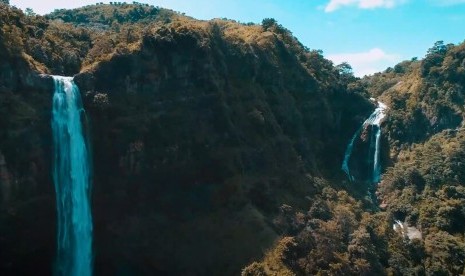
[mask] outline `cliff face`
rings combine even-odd
[[[53,88],[51,79],[38,74],[43,72],[76,73],[75,80],[80,88],[90,123],[94,165],[93,206],[96,257],[95,271],[102,274],[126,273],[201,274],[235,274],[253,258],[259,257],[283,231],[272,222],[283,203],[298,209],[306,207],[307,199],[323,189],[321,178],[343,179],[339,169],[345,147],[353,132],[374,107],[358,93],[347,89],[348,82],[319,52],[306,50],[287,30],[276,24],[268,28],[256,25],[246,26],[230,21],[198,21],[164,11],[149,12],[141,19],[124,21],[136,14],[127,7],[142,11],[140,6],[127,5],[116,9],[122,15],[120,25],[112,25],[98,16],[102,22],[87,18],[83,24],[64,10],[51,15],[50,19],[25,17],[15,9],[2,10],[15,15],[22,24],[17,31],[22,41],[16,52],[2,51],[2,68],[0,78],[1,106],[0,180],[2,184],[1,269],[11,273],[32,274],[25,267],[33,267],[33,271],[50,272],[54,249],[55,218],[53,184],[50,177],[50,107]],[[69,40],[56,49],[48,48],[56,39]],[[10,49],[6,37],[10,29],[2,31],[2,47]],[[148,17],[153,21],[142,32],[138,24]],[[104,14],[111,5],[94,7]],[[46,21],[58,18],[69,23]]]
[[[22,272],[34,273],[36,267],[39,271],[50,271],[49,266],[42,263],[50,261],[53,253],[54,211],[53,185],[51,181],[50,166],[51,155],[50,132],[50,111],[51,105],[50,98],[53,91],[53,82],[50,78],[42,76],[32,70],[27,62],[20,57],[7,56],[1,49],[0,57],[2,66],[0,80],[0,207],[1,211],[0,218],[0,245],[2,249],[0,255],[2,262],[0,270],[5,271],[16,271],[18,263],[23,264],[27,263],[31,265],[21,267]]]
[[[96,232],[96,243],[110,252],[125,252],[122,257],[133,266],[149,270],[152,265],[165,272],[186,273],[237,273],[240,266],[269,246],[277,234],[271,221],[282,203],[305,207],[305,196],[311,196],[318,188],[312,180],[314,176],[326,176],[339,167],[347,138],[357,122],[356,114],[362,119],[372,106],[359,96],[348,94],[343,87],[331,86],[332,90],[323,90],[320,83],[274,33],[264,33],[259,25],[246,28],[234,23],[218,21],[211,22],[179,21],[150,30],[136,51],[115,57],[75,77],[85,95],[92,123],[96,178],[94,199],[97,224],[107,228]],[[233,43],[234,35],[251,35],[250,41]],[[115,208],[119,209],[117,218],[107,217]],[[133,248],[146,248],[136,253]],[[112,267],[121,261],[115,259]]]
[[[18,29],[14,23],[21,17],[16,17],[4,4],[0,4],[0,127],[0,245],[1,271],[6,273],[21,272],[32,274],[37,269],[46,272],[50,271],[50,265],[43,263],[50,261],[53,255],[54,211],[53,185],[51,185],[50,162],[51,158],[50,129],[49,123],[51,102],[50,97],[53,90],[53,80],[39,74],[43,72],[20,51],[16,51],[21,39],[15,36]],[[20,264],[28,264],[20,268]]]
[[[464,45],[434,44],[423,61],[406,61],[371,77],[356,79],[344,67],[335,67],[318,52],[309,50],[298,42],[289,31],[269,18],[262,25],[244,24],[226,20],[198,21],[171,11],[139,4],[89,6],[74,10],[59,10],[45,17],[24,14],[15,8],[0,3],[0,249],[0,270],[2,274],[23,275],[51,274],[55,243],[55,200],[51,175],[51,134],[50,119],[53,80],[45,74],[72,74],[81,91],[88,119],[94,167],[92,203],[94,223],[95,272],[99,274],[237,275],[244,265],[243,275],[343,274],[370,275],[395,274],[463,274],[465,253],[464,230],[464,136],[462,127],[464,96]],[[375,195],[367,182],[372,169],[369,140],[374,128],[366,128],[356,140],[350,166],[357,181],[349,183],[340,169],[347,143],[375,107],[367,100],[372,95],[388,105],[388,117],[382,125],[382,163],[385,170]],[[391,226],[397,221],[420,232],[419,239],[409,240]]]

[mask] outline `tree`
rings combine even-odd
[[[429,74],[434,71],[434,67],[440,67],[448,50],[451,46],[449,45],[444,45],[444,41],[438,41],[434,43],[433,47],[429,48],[427,52],[426,58],[422,61],[422,65],[421,70],[422,76],[425,76]]]
[[[356,78],[354,77],[353,70],[349,63],[345,62],[342,63],[336,66],[337,71],[338,70],[340,77],[340,81],[341,85],[346,86],[347,86],[352,83],[352,84],[355,82],[353,82]],[[349,89],[347,90],[351,90],[353,89]]]
[[[336,66],[336,67],[341,75],[344,75],[353,76],[353,70],[350,64],[346,62],[344,62],[340,64]]]
[[[36,14],[33,10],[32,8],[26,8],[25,10],[25,14],[28,16],[35,16]]]
[[[0,3],[3,3],[9,5],[9,0],[0,0]]]
[[[277,21],[273,18],[266,18],[262,20],[262,27],[264,31],[269,30],[269,28],[271,28],[277,25]]]
[[[9,53],[13,55],[20,55],[23,49],[24,45],[22,38],[22,34],[21,29],[14,25],[8,26],[10,25],[4,25],[1,30],[3,34],[4,45]]]
[[[465,258],[465,245],[461,239],[443,231],[439,231],[439,232],[428,235],[425,240],[425,246],[426,252],[429,258],[427,262],[426,267],[429,271],[437,275],[441,274],[460,275],[465,268],[463,261]]]
[[[356,274],[361,275],[379,275],[382,270],[382,266],[379,262],[379,257],[376,249],[371,240],[371,235],[364,226],[360,226],[358,229],[351,234],[351,240],[348,246],[349,259],[353,264]]]
[[[447,51],[447,46],[443,44],[445,43],[442,41],[438,41],[434,43],[433,47],[429,48],[427,52],[427,55],[438,54],[444,55]]]

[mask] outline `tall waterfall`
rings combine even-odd
[[[380,180],[381,171],[380,156],[381,127],[380,126],[383,119],[385,118],[387,106],[384,104],[378,101],[378,106],[375,110],[356,132],[349,143],[346,149],[344,159],[342,165],[342,169],[347,175],[351,182],[355,180],[354,176],[351,175],[349,165],[350,158],[352,153],[354,144],[356,140],[360,135],[362,131],[369,126],[372,126],[372,133],[374,133],[375,143],[375,149],[373,159],[372,183],[378,183]]]
[[[56,193],[57,217],[57,248],[55,270],[55,275],[87,276],[92,274],[92,219],[90,205],[90,166],[88,148],[84,137],[81,119],[85,114],[82,104],[79,90],[70,77],[53,76],[55,88],[53,98],[52,126],[54,151],[53,156],[53,176]]]

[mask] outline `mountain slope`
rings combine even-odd
[[[137,4],[94,5],[72,10],[59,10],[45,17],[29,14],[0,3],[0,249],[0,270],[7,275],[51,274],[54,251],[55,220],[53,184],[50,176],[51,158],[50,107],[53,83],[48,74],[72,74],[81,91],[90,126],[94,168],[93,199],[95,270],[96,274],[189,275],[236,275],[242,270],[243,275],[340,275],[463,274],[465,253],[464,169],[463,164],[465,137],[462,126],[464,114],[465,45],[448,45],[438,42],[429,50],[426,59],[406,61],[373,76],[355,79],[346,65],[335,66],[318,51],[306,49],[289,31],[272,19],[265,19],[261,25],[244,24],[229,20],[200,21],[169,10]],[[382,158],[384,173],[378,187],[366,181],[349,182],[340,168],[347,144],[374,108],[371,95],[388,105],[388,116],[382,125]],[[364,141],[356,145],[351,169],[361,177],[371,170],[364,149],[368,144]]]
[[[383,134],[388,144],[391,158],[376,192],[381,209],[370,211],[358,201],[343,193],[326,188],[318,200],[309,205],[307,213],[293,210],[283,210],[280,219],[286,235],[267,253],[262,261],[252,263],[243,270],[242,275],[312,275],[316,274],[335,275],[461,275],[465,273],[464,259],[465,255],[465,212],[464,165],[465,139],[463,127],[465,44],[456,45],[445,45],[438,41],[429,51],[424,60],[405,61],[381,73],[362,79],[358,85],[366,87],[371,95],[378,98],[389,106],[388,118],[383,125]]]
[[[24,14],[15,8],[0,6],[5,20],[1,33],[2,57],[10,69],[2,71],[1,92],[7,100],[0,107],[2,114],[31,114],[32,121],[9,115],[2,121],[0,149],[5,158],[2,164],[2,194],[10,194],[2,203],[1,232],[2,270],[12,274],[32,274],[27,264],[32,264],[35,272],[49,273],[53,257],[54,198],[50,176],[50,142],[49,115],[52,87],[51,79],[38,73],[73,74],[81,90],[91,126],[94,163],[93,211],[95,230],[95,272],[102,274],[128,273],[145,274],[237,274],[251,259],[259,257],[283,231],[273,220],[283,204],[301,210],[326,187],[349,188],[351,184],[342,182],[344,175],[339,169],[346,143],[354,131],[374,107],[363,95],[364,89],[351,85],[355,79],[336,68],[317,51],[310,51],[300,44],[290,32],[272,20],[261,26],[222,20],[200,21],[161,9],[136,5],[96,5],[70,11],[58,11],[45,17]],[[18,132],[38,139],[29,148],[13,134]],[[22,225],[27,221],[35,231],[33,236]],[[355,195],[363,194],[364,186],[350,190]],[[14,154],[13,148],[25,149],[27,155]],[[38,205],[47,206],[35,220]],[[17,41],[7,40],[8,35],[17,37]],[[25,245],[18,248],[17,241]]]

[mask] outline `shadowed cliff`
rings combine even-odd
[[[74,78],[81,90],[90,125],[94,167],[93,208],[95,235],[95,272],[101,274],[145,274],[232,275],[253,260],[261,257],[283,231],[275,219],[287,205],[300,211],[326,187],[350,188],[339,168],[347,142],[374,107],[364,96],[365,90],[352,75],[347,76],[322,56],[320,51],[310,50],[299,43],[286,28],[270,20],[263,25],[243,24],[226,20],[199,21],[167,10],[139,5],[96,5],[70,11],[62,10],[45,17],[24,15],[17,9],[0,5],[5,27],[0,34],[2,65],[0,84],[2,118],[1,122],[2,184],[2,198],[1,268],[9,274],[49,273],[53,258],[55,218],[53,184],[50,178],[50,126],[51,80],[38,74],[77,74]],[[364,186],[350,192],[363,195]]]

